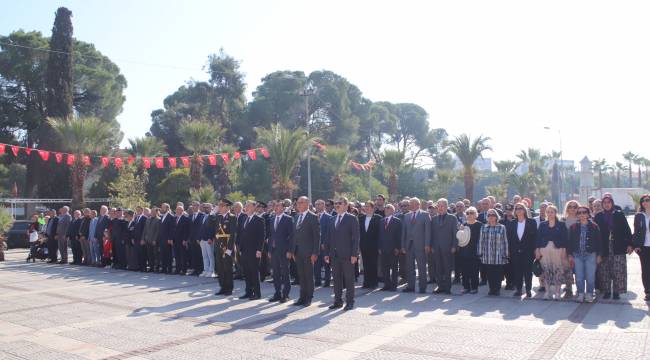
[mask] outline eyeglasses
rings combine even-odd
[[[516,207],[515,210],[526,210],[522,207]]]
[[[578,210],[577,215],[588,215],[588,212],[586,211],[579,211]]]
[[[345,203],[341,201],[338,201],[333,204],[338,205],[342,205]]]
[[[641,201],[645,203],[646,202],[650,202],[650,197],[646,197],[648,198],[645,198]]]
[[[579,208],[575,205],[570,205],[566,208],[571,209],[576,209]]]
[[[489,214],[486,216],[491,217],[497,217],[497,215],[493,214]]]

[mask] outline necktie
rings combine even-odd
[[[339,225],[341,220],[341,215],[338,215],[337,218],[336,226],[334,227],[338,228]]]
[[[300,227],[302,223],[304,215],[305,214],[301,214],[298,221],[297,226],[298,227]]]
[[[385,227],[386,231],[388,228],[389,220],[388,216],[386,219],[385,217]]]
[[[246,228],[249,222],[251,217],[247,217],[246,222],[245,220],[244,228]]]
[[[411,223],[414,224],[416,219],[416,212],[413,212],[412,216]]]
[[[276,215],[275,219],[274,230],[277,230],[277,228],[280,218],[281,217]]]

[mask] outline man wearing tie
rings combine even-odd
[[[47,223],[45,232],[47,237],[47,244],[48,254],[49,258],[48,263],[52,263],[56,262],[57,258],[58,243],[57,240],[57,227],[59,220],[57,216],[56,210],[52,209],[48,212],[50,217]]]
[[[320,247],[320,230],[319,219],[313,212],[309,211],[309,200],[306,196],[302,196],[297,199],[296,206],[297,212],[294,231],[294,241],[295,247],[293,259],[295,260],[298,277],[300,280],[300,298],[293,304],[297,306],[309,306],[312,300],[314,291],[314,276],[313,271]]]
[[[358,260],[360,235],[359,234],[359,222],[357,217],[347,212],[348,208],[348,198],[342,197],[335,202],[336,211],[337,215],[330,224],[326,248],[328,254],[325,258],[325,261],[331,264],[334,277],[334,293],[335,299],[334,304],[329,307],[331,309],[337,309],[343,307],[342,294],[344,285],[346,288],[346,300],[345,311],[353,309],[354,305],[354,267]]]
[[[265,228],[264,219],[255,214],[256,206],[255,201],[249,200],[244,204],[245,217],[237,237],[237,247],[240,252],[241,263],[246,285],[245,294],[238,298],[243,299],[256,300],[261,298],[259,268],[263,245],[265,237]]]
[[[190,267],[192,271],[191,275],[199,275],[203,267],[202,255],[199,241],[199,237],[205,214],[201,211],[199,202],[195,201],[191,204],[192,209],[191,222],[190,228],[188,250]]]
[[[281,201],[277,201],[274,205],[275,214],[271,219],[272,226],[269,230],[269,255],[271,262],[275,292],[274,296],[268,300],[271,302],[279,301],[283,303],[287,301],[291,287],[291,282],[289,274],[289,260],[292,256],[292,252],[295,246],[293,239],[293,233],[294,229],[293,220],[290,216],[284,213],[284,207]]]
[[[185,214],[184,207],[179,205],[176,209],[176,215],[173,239],[175,264],[175,274],[185,275],[187,271],[188,251],[188,241],[190,230],[190,222],[189,217]]]
[[[322,272],[324,266],[324,287],[329,287],[331,279],[331,268],[330,264],[324,262],[325,250],[325,244],[329,229],[329,224],[332,218],[333,217],[326,212],[326,201],[320,199],[315,202],[315,206],[319,220],[320,228],[320,249],[319,256],[316,262],[314,270],[315,276],[315,286],[321,286]]]
[[[378,237],[379,245],[379,251],[381,256],[382,274],[384,282],[384,287],[380,290],[389,291],[396,291],[398,278],[398,257],[401,246],[402,227],[402,223],[400,219],[394,216],[395,208],[389,204],[384,207],[386,217],[382,219]]]
[[[382,217],[376,213],[373,201],[367,201],[363,207],[364,214],[360,216],[360,246],[363,265],[364,276],[363,283],[363,288],[374,289],[378,286],[378,234]]]
[[[161,206],[161,212],[162,212],[159,230],[159,242],[161,258],[161,272],[169,275],[172,271],[172,250],[174,234],[174,229],[176,221],[170,210],[170,205],[164,202]]]
[[[458,229],[458,221],[455,215],[448,213],[448,200],[443,198],[438,200],[437,205],[437,209],[438,215],[433,217],[431,224],[431,233],[430,246],[434,257],[435,277],[439,287],[433,292],[437,294],[443,293],[448,295],[451,294],[451,274],[454,262],[454,255],[458,246],[458,241],[456,237],[456,232]]]
[[[214,242],[216,227],[216,215],[212,213],[212,205],[208,203],[203,203],[203,210],[205,214],[202,221],[199,237],[202,256],[203,272],[199,275],[202,277],[216,277],[216,268],[214,252]]]
[[[427,285],[427,254],[430,250],[430,217],[428,213],[420,209],[420,200],[414,197],[409,200],[409,204],[411,211],[405,214],[402,226],[402,235],[401,250],[406,256],[406,262],[407,288],[402,292],[415,292],[415,270],[417,262],[419,286],[419,293],[425,293]]]

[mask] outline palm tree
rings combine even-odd
[[[145,157],[150,158],[164,155],[166,152],[166,146],[162,140],[156,137],[150,136],[143,137],[137,137],[133,139],[128,139],[130,147],[127,151],[130,156],[137,157]],[[138,172],[141,174],[143,181],[148,182],[148,177],[149,175],[142,162],[138,163]]]
[[[201,155],[214,150],[221,143],[222,137],[225,131],[222,127],[215,122],[204,120],[183,120],[179,127],[179,135],[183,146],[192,152],[193,157],[190,168],[190,176],[192,183],[192,189],[200,189],[203,173],[203,163]]]
[[[630,151],[627,152],[623,154],[623,158],[628,161],[629,181],[629,186],[631,189],[632,185],[632,165],[635,160],[636,156],[636,154],[635,154]]]
[[[508,160],[501,161],[496,161],[494,163],[498,173],[501,178],[501,185],[503,192],[504,199],[508,197],[509,185],[514,174],[514,170],[516,169],[517,165],[516,161]]]
[[[293,191],[296,187],[293,181],[293,176],[297,167],[306,154],[307,148],[315,138],[307,134],[304,129],[290,130],[285,128],[279,124],[273,124],[269,129],[261,128],[256,129],[260,145],[265,146],[270,154],[274,199],[291,198]]]
[[[87,172],[88,166],[84,160],[84,156],[96,155],[110,150],[115,140],[115,132],[116,130],[112,124],[95,117],[80,118],[78,117],[73,119],[55,118],[48,118],[48,122],[55,132],[62,139],[61,143],[66,151],[75,155],[75,161],[71,166],[72,188],[72,208],[78,208],[84,205],[84,185]]]
[[[608,167],[606,159],[598,159],[592,161],[592,169],[598,173],[599,187],[601,190],[603,187],[603,172],[606,171],[607,167]]]
[[[539,149],[529,148],[526,150],[522,150],[517,156],[520,160],[519,165],[526,164],[528,165],[528,184],[527,189],[528,195],[534,203],[536,195],[539,191],[539,189],[545,182],[546,176],[546,172],[544,168],[544,163],[550,157],[543,155]]]
[[[628,167],[624,164],[620,162],[616,162],[615,164],[616,176],[616,180],[617,188],[620,188],[621,186],[621,182],[620,180],[621,176],[620,176],[622,171],[627,171],[628,169]]]
[[[641,166],[642,166],[644,162],[644,158],[642,156],[636,155],[633,159],[633,163],[638,166],[638,170],[637,174],[638,178],[638,187],[641,188],[642,186],[642,175]]]
[[[482,152],[493,149],[486,143],[492,139],[481,135],[472,140],[467,134],[462,134],[450,142],[449,148],[458,158],[462,164],[464,169],[464,183],[466,198],[472,201],[473,199],[474,185],[474,176],[475,174],[474,163],[477,159],[482,158]]]
[[[398,174],[404,165],[405,155],[403,151],[386,149],[383,153],[381,159],[381,163],[383,168],[387,171],[389,179],[389,197],[390,201],[396,201],[397,195],[397,180]]]
[[[330,146],[326,147],[320,159],[326,171],[332,174],[332,179],[334,194],[334,196],[341,193],[342,189],[342,177],[344,173],[346,173],[350,166],[349,160],[352,155],[348,146],[341,146]]]
[[[643,164],[643,165],[645,168],[645,178],[646,186],[648,186],[650,185],[649,180],[649,173],[648,173],[650,166],[650,160],[644,157],[642,158]]]

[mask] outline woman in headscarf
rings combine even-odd
[[[602,255],[602,260],[598,272],[604,299],[612,298],[616,300],[620,299],[620,293],[626,292],[627,282],[627,277],[626,254],[632,253],[632,233],[626,218],[622,211],[616,208],[612,197],[607,193],[602,199],[603,211],[595,216],[595,222],[599,226],[601,233],[601,244],[600,251]]]

